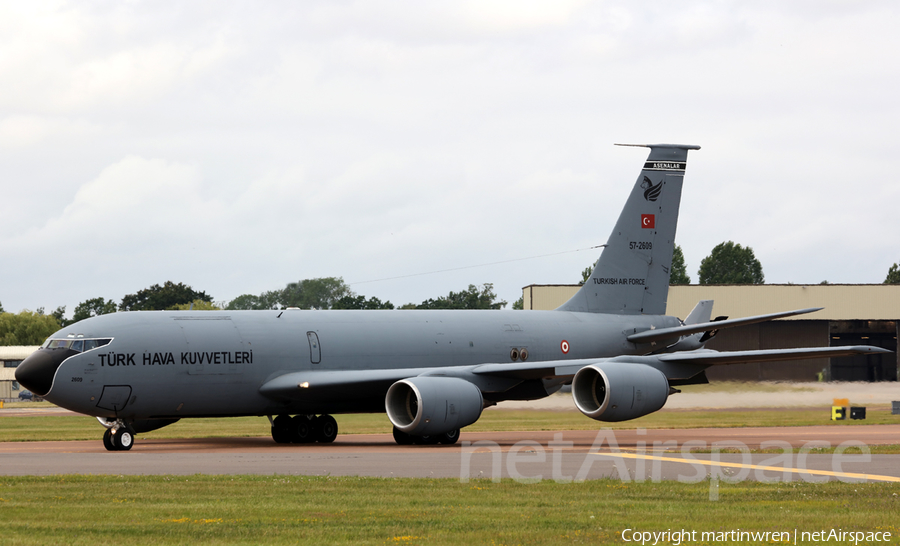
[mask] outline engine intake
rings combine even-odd
[[[643,364],[619,362],[611,362],[587,366],[578,371],[573,378],[572,387],[573,398],[577,407],[583,414],[595,420],[612,422],[629,420],[643,416],[661,409],[667,400],[669,392],[669,384],[664,374],[655,368]]]
[[[483,401],[480,389],[471,383],[460,378],[430,376],[422,376],[397,381],[388,390],[385,401],[387,414],[392,424],[404,433],[419,436],[427,436],[440,434],[464,427],[477,421],[483,408]]]

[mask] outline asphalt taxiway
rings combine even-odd
[[[107,474],[126,475],[260,474],[265,475],[328,475],[394,477],[493,478],[576,480],[601,478],[702,480],[708,478],[795,481],[900,481],[900,455],[866,454],[867,446],[900,443],[900,425],[859,425],[845,426],[717,428],[709,429],[539,431],[527,432],[464,432],[457,445],[398,446],[389,434],[342,435],[332,444],[276,444],[270,437],[187,439],[138,439],[129,452],[107,452],[99,440],[91,441],[0,443],[0,475]],[[841,445],[863,448],[842,454]],[[836,452],[822,452],[823,448],[839,448]]]

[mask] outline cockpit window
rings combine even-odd
[[[88,351],[105,345],[111,342],[111,338],[86,339],[82,338],[76,339],[66,338],[68,339],[49,339],[44,343],[44,348],[51,349],[69,349],[78,352]]]
[[[107,344],[112,340],[108,339],[88,339],[84,341],[84,351],[88,351]]]

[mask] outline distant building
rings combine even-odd
[[[724,351],[804,347],[821,347],[865,344],[890,349],[895,354],[731,365],[712,367],[706,371],[710,380],[765,380],[816,381],[821,373],[824,380],[845,381],[897,381],[900,364],[897,353],[898,326],[900,322],[900,285],[676,285],[669,288],[667,314],[684,319],[699,300],[714,299],[713,315],[733,318],[813,307],[824,307],[822,311],[761,324],[725,329],[707,344],[708,348]],[[524,309],[546,310],[558,308],[579,289],[579,285],[530,285],[523,288]]]
[[[9,400],[18,398],[21,387],[15,380],[15,368],[28,356],[39,348],[38,346],[0,346],[0,400],[4,399]]]

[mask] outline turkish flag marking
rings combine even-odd
[[[655,215],[651,214],[641,214],[641,224],[642,228],[650,229],[655,228]]]

